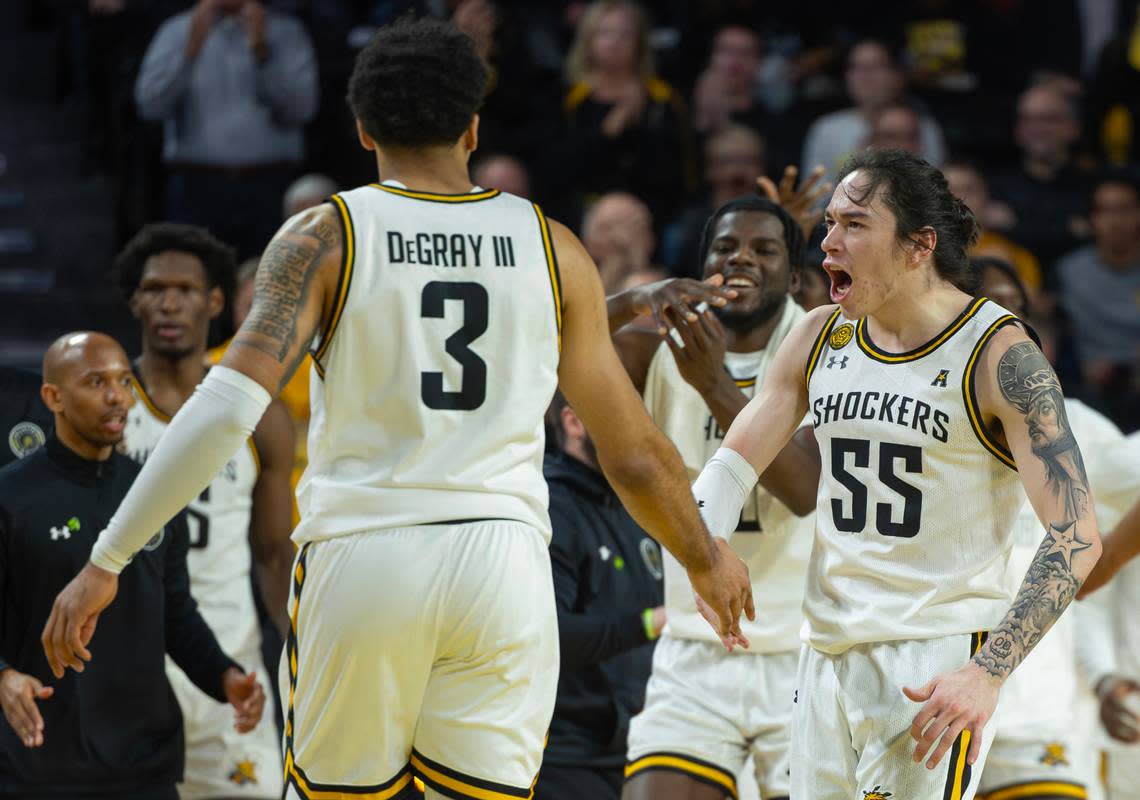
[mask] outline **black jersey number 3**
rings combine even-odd
[[[425,405],[432,409],[469,411],[479,408],[486,400],[487,364],[470,348],[471,344],[487,331],[489,302],[487,291],[481,284],[470,282],[452,282],[432,281],[425,286],[421,298],[421,317],[444,319],[446,300],[460,300],[463,305],[463,325],[445,340],[445,351],[463,367],[459,391],[445,391],[443,387],[443,372],[421,372],[421,396]]]
[[[877,531],[884,536],[911,538],[917,535],[920,529],[922,510],[922,493],[918,488],[898,477],[896,469],[900,462],[903,472],[922,474],[922,451],[920,447],[881,441],[879,445],[877,472],[881,484],[903,499],[902,522],[895,522],[896,508],[894,503],[880,502],[875,505],[875,523]],[[866,528],[868,509],[868,487],[847,469],[847,454],[853,456],[853,468],[870,468],[871,441],[838,437],[832,440],[831,466],[833,477],[851,493],[851,514],[846,516],[843,512],[844,501],[834,497],[831,502],[834,525],[840,531],[858,533]]]

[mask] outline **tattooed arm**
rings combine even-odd
[[[57,598],[41,638],[49,665],[58,678],[68,666],[81,672],[92,654],[87,650],[98,616],[117,593],[117,575],[143,546],[186,504],[196,497],[256,428],[272,397],[288,381],[329,314],[340,265],[341,231],[333,208],[324,205],[290,219],[268,246],[258,271],[252,310],[218,368],[212,370],[172,421],[93,549],[90,561]]]
[[[939,742],[926,763],[932,769],[964,730],[971,734],[967,762],[974,764],[980,754],[983,728],[994,712],[1002,683],[1023,660],[1065,610],[1098,559],[1101,547],[1089,486],[1082,458],[1067,417],[1059,380],[1041,351],[1018,328],[1008,327],[998,332],[984,350],[976,386],[982,415],[994,434],[1003,437],[1014,457],[1024,488],[1045,529],[1042,542],[1009,611],[971,661],[958,670],[936,677],[919,689],[903,688],[909,700],[924,703],[911,726],[911,735],[917,742],[914,759],[921,762],[935,742]]]

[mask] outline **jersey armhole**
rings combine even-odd
[[[836,322],[841,313],[841,309],[837,308],[831,315],[821,329],[814,342],[808,359],[805,368],[805,387],[809,386],[811,377],[823,351],[823,346]]]
[[[999,461],[1006,466],[1017,472],[1017,465],[1010,450],[994,438],[986,428],[980,414],[980,407],[976,390],[976,368],[979,357],[986,345],[999,330],[1011,324],[1020,324],[1034,340],[1038,341],[1035,333],[1014,315],[1004,315],[995,320],[979,338],[970,355],[963,373],[962,385],[963,399],[970,425],[975,435],[984,448]]]
[[[351,215],[346,203],[339,195],[334,194],[329,199],[337,210],[341,228],[343,245],[342,250],[342,262],[336,290],[334,305],[329,320],[328,330],[322,334],[319,346],[311,351],[314,365],[319,376],[324,380],[324,367],[322,360],[328,350],[344,309],[353,273],[355,254],[354,228]]]
[[[562,318],[563,308],[561,278],[554,246],[547,219],[537,204],[532,203],[538,221],[551,287],[555,316],[558,350],[561,354],[562,344]]]

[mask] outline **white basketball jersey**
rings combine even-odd
[[[732,539],[732,548],[748,566],[758,604],[756,621],[741,618],[742,628],[752,644],[747,653],[772,653],[798,649],[802,599],[814,514],[799,518],[758,484],[744,507],[740,524]],[[663,342],[650,362],[643,399],[653,419],[680,452],[691,482],[695,480],[708,460],[722,444],[724,434],[699,393],[681,375],[669,347]],[[685,571],[672,555],[664,550],[667,632],[673,636],[719,643],[718,637],[696,609],[693,591]],[[761,384],[776,350],[791,329],[806,313],[789,297],[766,349],[752,353],[726,353],[725,366],[745,396],[752,397]]]
[[[561,324],[560,284],[548,224],[538,207],[525,199],[491,190],[459,195],[440,195],[409,191],[397,185],[368,185],[333,197],[345,232],[345,262],[330,328],[314,352],[308,465],[297,489],[301,520],[293,538],[300,543],[366,530],[472,519],[513,519],[533,525],[549,538],[548,495],[541,468],[544,446],[543,416],[557,385]]]
[[[259,652],[260,634],[252,593],[249,534],[253,490],[258,478],[259,463],[251,438],[231,458],[201,494],[187,506],[187,519],[190,539],[187,560],[192,594],[203,617],[227,654],[244,664]],[[139,464],[144,463],[167,428],[170,418],[155,406],[139,383],[134,382],[136,401],[130,410],[124,439],[125,453]]]
[[[997,715],[999,737],[1021,740],[1060,738],[1072,729],[1078,682],[1075,646],[1075,609],[1068,609],[1059,619],[1002,686]],[[1132,470],[1120,470],[1118,460],[1106,457],[1125,443],[1125,436],[1110,420],[1078,400],[1065,398],[1065,409],[1071,429],[1081,450],[1093,495],[1100,531],[1107,531],[1140,495],[1140,480]],[[1017,516],[1013,530],[1013,549],[1008,577],[1010,590],[1017,592],[1045,536],[1045,529],[1027,498]],[[1039,702],[1044,697],[1050,698],[1048,703]]]
[[[822,459],[814,541],[804,602],[806,640],[818,650],[836,653],[858,643],[928,638],[988,630],[999,623],[1014,597],[1006,579],[1013,521],[1024,498],[1012,455],[986,432],[978,411],[973,378],[983,346],[1002,327],[1017,321],[1008,311],[983,298],[972,302],[944,331],[920,348],[901,354],[886,353],[873,345],[865,320],[848,320],[837,310],[817,337],[807,367],[809,407]]]

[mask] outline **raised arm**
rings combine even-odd
[[[752,617],[751,589],[746,568],[731,551],[712,540],[701,521],[679,454],[665,436],[654,426],[615,351],[609,335],[603,291],[595,266],[577,238],[563,226],[552,222],[553,241],[558,251],[564,294],[563,350],[559,369],[560,387],[577,415],[582,419],[596,446],[599,463],[620,498],[637,522],[675,555],[688,571],[694,587],[719,616],[721,636],[739,635],[739,616],[743,608]]]
[[[219,366],[212,369],[170,425],[92,551],[91,561],[57,598],[42,637],[47,659],[58,678],[68,666],[79,670],[91,656],[87,649],[99,613],[112,601],[117,590],[117,575],[149,538],[193,498],[197,496],[254,430],[272,399],[292,376],[318,331],[324,330],[341,265],[342,230],[334,208],[325,204],[291,218],[275,236],[263,255],[256,279],[252,309]]]
[[[977,383],[979,405],[986,424],[1003,437],[1015,460],[1024,489],[1045,530],[1042,541],[1009,610],[971,661],[956,671],[935,677],[922,689],[903,689],[911,700],[925,703],[913,721],[910,735],[918,741],[914,758],[919,762],[936,741],[940,742],[926,763],[932,770],[963,730],[971,731],[967,763],[974,764],[980,753],[983,728],[993,714],[1001,685],[1050,629],[1073,598],[1099,557],[1101,547],[1092,496],[1080,451],[1068,420],[1060,384],[1047,359],[1022,330],[1011,326],[999,331],[983,352]]]

